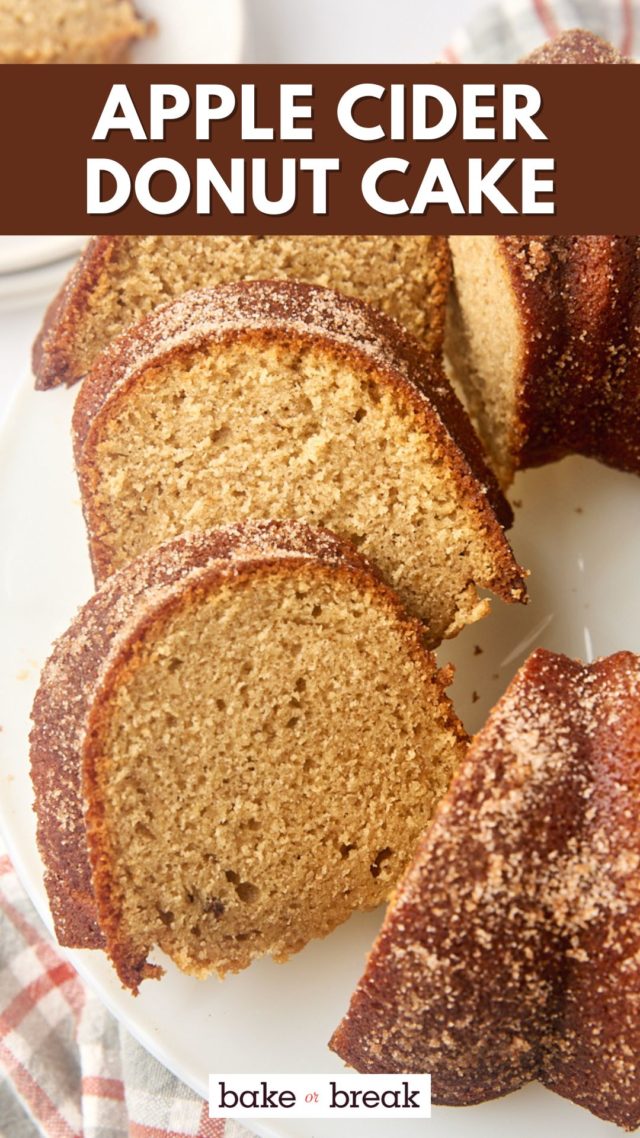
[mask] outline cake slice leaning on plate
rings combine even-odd
[[[267,952],[280,961],[315,937],[324,936],[356,910],[374,907],[387,898],[466,747],[466,737],[443,690],[449,679],[423,645],[422,629],[357,553],[331,535],[296,523],[264,522],[176,538],[116,573],[81,611],[47,662],[34,705],[31,751],[39,845],[46,868],[46,884],[58,939],[70,947],[106,947],[123,983],[135,991],[143,978],[161,973],[147,955],[157,945],[187,972],[198,976],[240,970]]]
[[[362,1072],[431,1072],[434,1102],[449,1105],[474,1104],[513,1091],[533,1079],[623,1127],[633,1130],[640,1122],[640,658],[624,651],[587,666],[540,649],[529,658],[471,745],[394,898],[345,1017],[330,1044],[344,1060]]]
[[[33,365],[39,389],[74,383],[83,377],[112,339],[158,306],[188,291],[248,279],[289,279],[330,287],[373,304],[404,324],[430,351],[441,353],[450,276],[450,258],[446,238],[438,236],[216,235],[95,236],[50,307],[34,347]]]
[[[479,443],[437,360],[395,322],[370,306],[330,290],[290,282],[253,282],[191,292],[158,310],[114,343],[98,362],[80,390],[74,413],[75,456],[95,575],[98,582],[144,550],[180,532],[227,524],[246,518],[296,518],[327,527],[355,544],[376,566],[412,612],[426,622],[431,646],[487,613],[488,604],[477,588],[489,589],[510,603],[525,599],[523,576],[503,532],[512,515],[484,461]]]

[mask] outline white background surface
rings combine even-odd
[[[247,0],[247,32],[244,57],[250,62],[354,62],[429,62],[438,59],[456,29],[485,4],[480,0],[328,0]]]
[[[4,418],[7,407],[13,392],[29,367],[30,357],[30,347],[39,327],[43,312],[43,306],[39,304],[34,307],[24,309],[18,312],[0,312],[0,421]]]

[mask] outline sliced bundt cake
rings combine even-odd
[[[502,486],[508,485],[518,469],[539,465],[573,453],[593,457],[618,468],[640,474],[640,238],[633,236],[452,236],[450,242],[454,272],[454,291],[447,332],[447,353]],[[627,63],[602,41],[586,32],[567,32],[530,58],[529,63]]]
[[[0,64],[20,64],[109,63],[121,60],[132,42],[147,34],[150,26],[139,16],[131,0],[0,0]]]
[[[347,1014],[330,1046],[357,1070],[377,1072],[431,1072],[434,1102],[454,1105],[474,1104],[514,1090],[533,1078],[616,1124],[632,1129],[640,1123],[640,658],[624,652],[586,666],[540,649],[525,664],[471,746],[392,903]]]
[[[355,909],[373,907],[387,897],[466,746],[464,733],[443,690],[448,680],[423,645],[422,630],[357,553],[327,533],[298,524],[268,522],[176,538],[115,574],[82,610],[46,665],[33,709],[32,758],[39,840],[53,917],[61,944],[106,948],[124,984],[135,990],[143,977],[160,972],[146,961],[149,950],[158,945],[184,970],[199,976],[240,970],[265,952],[281,959],[334,928]]]
[[[448,353],[502,485],[508,485],[518,469],[539,465],[573,453],[595,458],[611,466],[640,473],[640,292],[640,240],[634,237],[451,237],[456,294],[448,338]]]
[[[49,310],[34,349],[34,368],[38,387],[45,388],[63,383],[70,384],[81,378],[112,339],[160,304],[193,289],[246,279],[293,279],[329,287],[366,300],[398,319],[432,351],[441,351],[451,263],[445,238],[436,236],[220,236],[114,236],[94,238]]]
[[[175,534],[251,518],[296,518],[327,526],[356,544],[380,569],[411,609],[427,622],[433,644],[486,612],[487,602],[479,598],[476,585],[492,589],[507,600],[523,599],[524,585],[499,521],[509,519],[509,511],[484,463],[473,430],[437,364],[400,326],[369,306],[324,289],[285,282],[251,282],[188,294],[159,310],[113,345],[87,378],[77,400],[74,418],[75,452],[94,568],[99,581],[142,551]]]

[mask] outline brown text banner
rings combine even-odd
[[[3,169],[0,189],[4,233],[484,233],[639,233],[640,217],[634,126],[640,102],[640,68],[596,65],[428,66],[5,66],[0,68]]]

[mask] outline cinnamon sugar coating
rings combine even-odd
[[[594,33],[585,29],[576,28],[563,31],[524,58],[522,63],[549,64],[626,64],[634,62],[623,56],[609,43]]]
[[[501,484],[508,487],[518,469],[541,465],[577,453],[629,472],[640,473],[640,291],[637,284],[640,271],[640,238],[621,236],[582,236],[562,237],[543,236],[455,237],[451,241],[457,289],[448,330],[448,350]]]
[[[526,360],[518,391],[519,436],[518,467],[536,466],[571,453],[592,457],[617,468],[640,474],[640,293],[637,282],[640,271],[640,239],[636,237],[603,236],[511,238],[498,239],[518,298],[526,341]]]
[[[640,474],[640,237],[615,235],[456,237],[450,239],[454,269],[454,295],[448,326],[448,350],[502,487],[509,485],[518,469],[538,466],[574,453],[590,457],[616,468]],[[603,65],[631,63],[598,37],[581,30],[567,31],[522,61],[527,63]]]
[[[363,1071],[431,1072],[434,1102],[452,1105],[477,1103],[512,1091],[533,1079],[629,1130],[640,1125],[640,727],[640,658],[623,652],[587,666],[539,649],[528,659],[474,741],[396,894],[345,1017],[330,1044],[346,1062]]]

